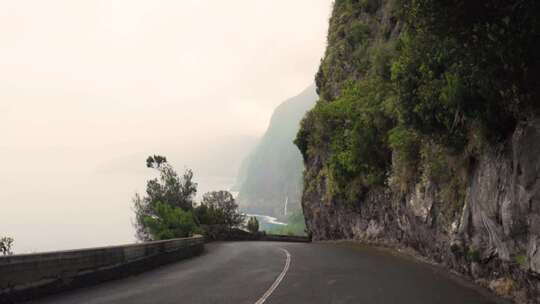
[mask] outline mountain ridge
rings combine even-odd
[[[301,198],[303,164],[301,154],[294,145],[293,141],[299,128],[300,121],[304,114],[316,103],[317,95],[313,84],[299,94],[283,102],[274,110],[267,130],[249,156],[245,158],[239,171],[235,189],[239,191],[238,198],[241,208],[249,212],[266,214],[280,218],[286,217],[284,203],[288,200],[288,207],[289,211],[300,209],[300,196]]]

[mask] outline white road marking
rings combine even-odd
[[[282,248],[281,249],[286,255],[286,262],[284,267],[282,271],[271,286],[255,304],[262,304],[266,301],[279,285],[284,278],[290,266],[291,261],[291,257],[290,253],[286,250]]]

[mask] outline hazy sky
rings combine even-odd
[[[0,157],[3,161],[0,171],[0,233],[15,236],[19,251],[39,250],[108,244],[132,240],[130,198],[135,191],[141,191],[150,173],[144,167],[144,156],[150,153],[166,154],[179,169],[188,166],[194,169],[202,190],[229,185],[242,159],[266,128],[272,111],[280,102],[300,92],[312,82],[326,43],[327,24],[332,0],[87,0],[0,0]]]

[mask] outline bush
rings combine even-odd
[[[374,13],[380,6],[380,0],[359,0],[360,3],[362,8],[367,12],[370,13]]]
[[[278,226],[267,230],[266,232],[270,234],[284,235],[295,236],[307,236],[306,229],[305,220],[303,214],[301,210],[297,210],[290,214],[287,220],[287,225],[283,226]]]
[[[514,257],[515,262],[522,267],[527,267],[527,255],[525,254],[519,254]]]
[[[146,215],[143,220],[145,227],[147,227],[153,240],[162,240],[176,238],[180,238],[192,236],[195,232],[199,231],[194,219],[192,212],[183,210],[179,208],[170,206],[170,205],[158,202],[154,208],[156,214],[152,216]]]
[[[198,208],[201,209],[196,213],[201,216],[199,219],[201,224],[210,225],[222,225],[231,229],[242,225],[245,221],[245,216],[238,211],[238,205],[230,192],[226,191],[214,191],[204,194],[201,204]]]
[[[302,128],[298,134],[296,142],[306,158],[309,151],[306,146],[331,151],[326,165],[335,189],[334,193],[350,198],[356,194],[357,189],[349,188],[349,181],[356,178],[362,187],[380,186],[384,183],[391,164],[391,151],[387,141],[387,133],[393,126],[393,120],[386,111],[387,93],[391,92],[382,82],[367,80],[356,84],[351,84],[347,87],[339,98],[331,102],[319,101],[314,109],[309,113],[307,118],[303,121]]]
[[[214,192],[209,192],[204,195],[201,204],[194,209],[195,216],[198,223],[202,228],[206,236],[210,239],[227,239],[229,234],[233,233],[237,227],[243,226],[246,217],[238,211],[238,205],[230,192],[226,191],[212,191]]]
[[[369,26],[364,23],[360,21],[356,20],[357,21],[352,22],[346,34],[348,43],[352,46],[355,46],[363,44],[367,42],[367,40],[370,36],[370,31]]]
[[[454,0],[441,2],[434,0],[404,0],[403,16],[406,26],[406,34],[402,36],[399,59],[394,63],[393,78],[398,88],[400,116],[404,124],[458,153],[462,151],[468,141],[467,132],[477,122],[490,132],[485,135],[493,142],[505,138],[515,127],[516,121],[538,110],[538,96],[539,84],[538,73],[540,57],[537,51],[540,26],[536,16],[540,11],[540,4],[533,0],[514,2],[481,0],[477,1]]]
[[[398,126],[390,131],[388,136],[389,144],[393,152],[392,175],[392,180],[399,191],[404,192],[408,190],[410,186],[417,182],[417,178],[419,173],[420,154],[421,142],[419,136],[413,131],[402,126]]]
[[[257,233],[259,230],[259,223],[256,217],[251,217],[248,222],[247,225],[247,229],[252,233]]]
[[[473,248],[469,248],[466,255],[468,260],[472,261],[477,263],[481,261],[481,256],[479,251]]]
[[[146,163],[147,167],[155,169],[159,172],[159,178],[155,178],[147,182],[146,195],[141,196],[137,193],[133,199],[135,215],[135,220],[134,225],[136,229],[136,237],[142,241],[148,241],[153,239],[153,233],[149,230],[147,218],[156,219],[159,215],[157,208],[158,204],[164,204],[169,206],[174,209],[179,208],[185,211],[191,211],[193,207],[195,195],[197,191],[197,185],[193,180],[193,172],[187,169],[183,175],[179,176],[171,165],[167,163],[166,157],[157,155],[147,158]],[[164,211],[161,205],[161,211]]]
[[[3,237],[1,238],[0,239],[0,254],[5,255],[11,255],[13,254],[12,250],[13,242],[14,244],[14,239],[10,237]]]

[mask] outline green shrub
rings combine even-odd
[[[193,207],[195,197],[197,190],[197,184],[193,180],[193,172],[188,168],[181,177],[167,161],[166,157],[156,155],[147,157],[146,166],[159,171],[159,178],[155,178],[148,181],[146,188],[145,195],[136,194],[133,200],[135,216],[134,224],[137,238],[142,241],[149,241],[153,239],[151,234],[145,221],[149,218],[155,218],[157,214],[156,207],[158,203],[167,205],[173,208],[180,208],[185,211],[191,211]]]
[[[348,182],[352,179],[361,180],[361,184],[366,187],[384,184],[391,162],[391,152],[387,142],[387,132],[393,127],[393,121],[385,111],[386,95],[380,91],[382,87],[380,82],[367,80],[358,84],[351,84],[346,88],[338,99],[332,102],[320,101],[304,121],[296,141],[304,155],[307,151],[305,147],[312,146],[321,148],[326,147],[331,153],[327,163],[327,167],[338,193],[346,195],[350,194]],[[305,130],[308,122],[310,130]]]
[[[252,233],[257,233],[259,230],[259,223],[256,217],[250,217],[249,221],[248,219],[247,227],[248,231],[249,231]]]
[[[399,49],[400,55],[393,67],[393,78],[398,88],[400,116],[404,124],[458,153],[467,145],[469,129],[476,123],[483,125],[488,139],[494,141],[506,138],[514,128],[517,120],[524,117],[523,113],[538,110],[538,61],[540,56],[537,51],[538,35],[540,24],[535,16],[540,10],[540,4],[536,1],[522,1],[511,6],[487,0],[472,1],[454,0],[442,2],[434,0],[404,0],[402,12],[406,27]]]
[[[3,255],[11,255],[13,254],[12,249],[14,241],[14,239],[10,237],[1,237],[0,240],[0,254]]]
[[[242,227],[245,221],[245,216],[238,211],[238,206],[234,198],[230,192],[226,191],[212,191],[204,194],[202,202],[197,206],[193,210],[197,224],[201,226],[203,233],[210,239],[226,239],[239,230],[238,227]]]
[[[520,265],[522,267],[526,267],[527,265],[527,255],[525,254],[519,254],[514,257],[516,263]]]
[[[380,0],[359,0],[362,9],[368,13],[375,13],[380,6]]]
[[[204,225],[221,225],[230,229],[244,225],[245,220],[245,216],[239,212],[237,203],[232,194],[228,191],[212,191],[204,194],[201,204],[197,208],[196,214],[200,223]]]
[[[303,236],[307,235],[306,230],[305,220],[303,214],[301,210],[297,210],[292,213],[289,216],[287,220],[287,225],[283,226],[275,226],[272,228],[266,230],[266,233],[270,234],[287,235],[293,236],[294,235],[299,236]]]
[[[193,215],[191,211],[185,211],[180,208],[171,206],[167,204],[159,202],[155,205],[155,216],[144,216],[144,223],[151,235],[153,240],[162,240],[176,238],[188,237],[198,230]]]
[[[473,262],[477,262],[476,263],[480,262],[481,258],[480,253],[478,250],[471,248],[469,248],[467,252],[467,259]]]
[[[363,22],[358,20],[356,20],[351,23],[349,28],[345,34],[347,38],[348,43],[352,46],[356,46],[361,44],[366,43],[370,36],[370,27]]]
[[[392,180],[399,191],[406,192],[411,185],[415,183],[419,173],[420,153],[421,142],[418,135],[413,131],[402,126],[397,126],[389,132],[388,136],[389,144],[393,152],[392,173]]]

